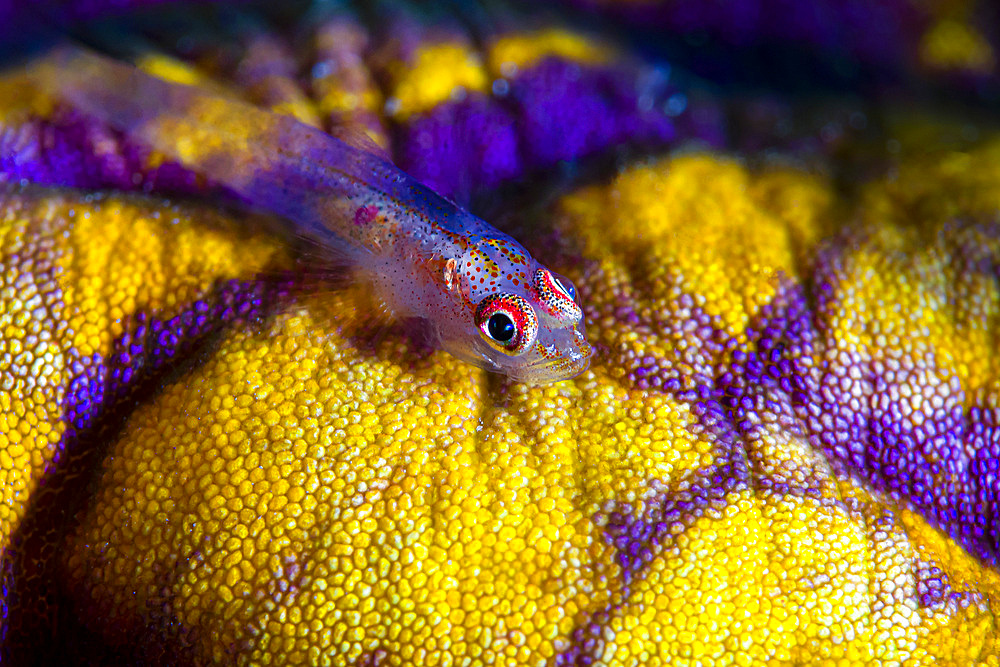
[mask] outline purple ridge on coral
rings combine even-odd
[[[826,455],[832,466],[842,474],[854,474],[878,490],[911,505],[983,560],[995,564],[1000,556],[1000,529],[988,519],[997,513],[996,459],[1000,452],[1000,433],[983,408],[963,409],[965,398],[959,381],[937,370],[933,354],[925,350],[920,359],[882,349],[880,358],[870,358],[860,350],[838,349],[825,336],[822,318],[810,319],[802,288],[781,289],[773,302],[763,309],[752,334],[757,363],[742,366],[734,375],[745,375],[740,382],[754,384],[767,390],[768,404],[787,420],[792,416],[811,443]],[[836,281],[825,278],[822,270],[814,299],[816,313],[832,312]],[[731,401],[735,419],[739,422],[739,406]],[[914,392],[920,392],[920,400],[914,405]]]
[[[649,90],[648,106],[637,90],[636,73],[608,66],[587,66],[559,58],[551,57],[511,77],[507,98],[516,106],[523,153],[528,170],[549,168],[561,160],[573,160],[624,142],[633,142],[647,147],[668,145],[680,137],[673,118],[663,110],[664,101]]]
[[[181,194],[204,193],[207,189],[203,179],[174,162],[166,162],[154,167],[148,167],[149,151],[123,138],[116,132],[73,111],[63,111],[46,120],[32,119],[22,125],[0,125],[0,182],[30,181],[37,184],[94,189],[111,188],[127,191],[137,190]]]
[[[1000,552],[996,517],[1000,458],[1000,410],[975,407],[965,411],[963,390],[959,382],[936,371],[933,355],[924,353],[918,360],[901,354],[868,361],[859,351],[830,354],[822,320],[823,304],[834,305],[837,281],[823,279],[810,302],[803,287],[783,278],[774,299],[763,307],[748,331],[749,348],[732,350],[730,367],[713,371],[708,360],[727,348],[725,336],[707,320],[691,325],[695,308],[681,309],[682,331],[702,342],[695,350],[714,340],[717,349],[703,359],[702,381],[685,390],[679,377],[670,377],[672,363],[660,368],[655,359],[641,360],[630,376],[645,389],[664,389],[689,405],[698,422],[693,431],[716,442],[718,464],[659,492],[643,516],[636,516],[630,507],[620,507],[599,518],[607,542],[614,546],[626,592],[632,579],[650,562],[665,540],[681,531],[692,518],[725,503],[725,494],[751,487],[758,493],[796,496],[850,512],[824,475],[823,466],[795,466],[786,476],[761,459],[755,443],[773,431],[809,442],[841,474],[858,476],[878,490],[910,504],[985,561],[995,563]],[[979,603],[954,590],[939,575],[929,571],[919,593],[925,606]],[[642,317],[620,303],[616,315],[638,324]],[[923,392],[919,410],[907,399],[903,387]],[[699,366],[695,359],[685,359],[689,369]]]
[[[182,370],[213,337],[231,326],[252,324],[274,312],[297,287],[291,281],[235,280],[221,281],[177,316],[165,320],[143,312],[135,313],[126,323],[126,331],[116,341],[105,359],[98,355],[71,360],[68,365],[71,375],[62,403],[65,432],[8,550],[0,558],[0,565],[11,568],[12,575],[4,583],[13,587],[13,593],[3,599],[15,621],[8,625],[19,633],[0,646],[0,658],[15,664],[56,664],[54,657],[69,649],[39,645],[31,639],[46,622],[47,610],[38,608],[29,601],[59,599],[66,593],[53,587],[59,578],[53,570],[61,560],[51,555],[71,523],[76,508],[86,507],[90,478],[99,472],[105,443],[112,439],[135,401],[141,400],[168,378],[169,373]],[[64,599],[54,606],[58,610],[71,610],[73,605]],[[71,626],[76,619],[66,619]]]
[[[7,553],[0,553],[0,646],[6,646],[9,623],[9,601],[15,593],[15,587],[14,566],[13,559],[9,557]]]
[[[611,619],[611,609],[603,609],[593,614],[583,623],[574,628],[570,636],[570,646],[559,651],[556,657],[555,664],[559,667],[586,667],[595,663],[604,650],[604,631]]]
[[[98,356],[77,361],[72,364],[73,374],[64,403],[64,418],[68,424],[64,440],[76,438],[79,433],[93,428],[103,413],[126,399],[137,386],[175,364],[182,363],[208,336],[236,323],[253,322],[266,315],[290,292],[291,283],[275,283],[258,280],[234,280],[220,282],[204,298],[194,302],[180,314],[165,320],[140,312],[133,316],[127,329],[114,344],[114,351],[104,361]]]
[[[1000,554],[1000,537],[998,527],[1000,516],[1000,408],[974,405],[969,409],[967,418],[969,427],[965,432],[965,451],[973,453],[967,474],[978,486],[978,494],[967,494],[968,500],[963,503],[959,516],[964,519],[968,537],[976,552]],[[998,397],[994,396],[987,403],[996,405]]]
[[[634,516],[632,508],[623,506],[595,519],[603,525],[604,540],[615,548],[617,565],[621,568],[622,584],[620,598],[628,599],[632,580],[662,552],[664,544],[684,532],[693,521],[707,513],[721,514],[727,506],[727,495],[747,489],[754,483],[744,443],[733,428],[724,408],[717,399],[717,391],[711,385],[701,385],[678,393],[678,399],[689,403],[698,420],[692,431],[700,437],[710,439],[716,443],[718,463],[707,469],[701,469],[671,485],[652,483],[661,487],[653,498],[646,501],[648,509],[642,516]],[[604,650],[603,633],[611,619],[615,603],[611,603],[608,607],[595,613],[572,632],[570,646],[557,654],[556,665],[591,665]]]
[[[129,328],[114,344],[114,351],[104,360],[100,355],[72,360],[70,365],[71,377],[63,403],[63,418],[66,424],[62,445],[50,465],[53,470],[62,463],[61,456],[71,452],[82,435],[93,430],[109,410],[114,410],[134,392],[151,378],[158,376],[171,366],[186,362],[187,357],[210,335],[233,323],[255,320],[271,307],[281,290],[260,281],[232,281],[219,284],[205,299],[194,302],[188,310],[168,320],[155,318],[144,312],[135,313]]]
[[[651,67],[641,71],[630,65],[588,65],[551,57],[498,83],[491,98],[472,92],[462,101],[446,103],[415,117],[396,131],[398,163],[404,170],[444,195],[466,204],[473,194],[536,171],[549,169],[562,160],[575,160],[626,143],[641,145],[646,150],[665,147],[680,139],[701,139],[712,145],[722,145],[725,139],[724,119],[718,109],[702,102],[692,106],[687,96]]]
[[[88,357],[76,358],[69,364],[70,380],[64,398],[63,418],[67,426],[67,433],[74,433],[90,428],[101,407],[105,402],[105,388],[107,384],[107,365],[100,355],[96,354]],[[52,464],[58,466],[57,458]]]
[[[463,101],[441,104],[429,112],[416,117],[396,132],[397,146],[395,153],[399,167],[437,192],[462,204],[467,204],[475,193],[523,175],[524,170],[519,152],[514,116],[493,100],[480,94],[470,93]]]
[[[919,361],[900,355],[899,359],[874,360],[871,364],[872,370],[871,419],[872,431],[868,434],[869,450],[876,454],[877,460],[869,460],[869,473],[891,491],[908,498],[919,506],[931,510],[933,518],[942,525],[955,525],[958,521],[955,505],[958,498],[957,477],[968,465],[961,446],[961,433],[964,429],[962,403],[964,393],[956,378],[943,378],[936,371],[932,354]],[[914,410],[913,402],[901,389],[905,387],[921,388],[923,410]]]
[[[988,609],[987,599],[981,591],[967,591],[954,589],[947,574],[937,566],[919,559],[916,563],[916,598],[921,607],[953,614],[960,609],[975,608],[981,610]]]
[[[671,351],[674,356],[664,357],[648,354],[642,357],[619,355],[614,363],[625,371],[624,379],[640,390],[659,390],[674,393],[712,384],[714,376],[719,372],[717,360],[723,358],[726,352],[735,348],[737,343],[726,331],[721,318],[709,314],[695,304],[695,300],[690,294],[682,293],[677,296],[668,315],[653,311],[643,304],[641,294],[623,293],[617,300],[611,313],[615,321],[628,325],[630,329],[640,331],[654,344]],[[672,341],[685,341],[686,345],[676,346]]]
[[[722,511],[726,504],[725,496],[749,488],[753,481],[744,444],[734,429],[723,407],[716,399],[715,389],[710,386],[702,385],[678,395],[678,399],[689,403],[698,421],[691,429],[698,437],[710,439],[716,446],[717,464],[670,484],[660,484],[655,497],[647,501],[648,510],[641,516],[635,516],[629,507],[620,507],[597,520],[602,523],[605,540],[615,548],[617,561],[622,571],[624,587],[628,589],[631,581],[658,553],[663,541],[684,531],[687,525],[707,511]]]

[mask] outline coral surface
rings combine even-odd
[[[408,322],[387,322],[365,286],[306,271],[292,246],[205,174],[171,161],[32,87],[18,61],[0,74],[0,281],[0,513],[3,657],[13,664],[65,664],[67,650],[85,664],[653,665],[740,664],[996,665],[1000,659],[1000,360],[1000,136],[988,122],[853,100],[804,112],[799,100],[735,102],[685,86],[630,45],[549,16],[539,19],[492,6],[459,18],[445,9],[376,3],[314,8],[291,19],[209,8],[151,29],[117,24],[139,67],[164,78],[214,88],[384,151],[415,175],[519,237],[535,256],[577,284],[596,355],[587,373],[546,387],[516,384],[425,347]]]

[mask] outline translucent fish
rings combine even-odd
[[[541,266],[518,242],[430,190],[375,153],[362,150],[297,121],[197,88],[159,79],[130,66],[81,49],[63,47],[32,64],[28,75],[45,93],[122,132],[127,137],[229,187],[254,206],[278,215],[291,233],[308,238],[350,264],[373,285],[393,314],[424,319],[432,342],[462,360],[528,383],[544,383],[573,377],[587,368],[593,351],[585,336],[582,312],[573,283]]]

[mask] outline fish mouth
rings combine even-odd
[[[538,385],[570,379],[584,372],[589,367],[593,352],[593,347],[583,340],[577,348],[568,354],[551,358],[543,358],[519,367],[499,363],[482,349],[478,349],[472,354],[458,354],[451,352],[456,356],[488,371],[508,376],[516,381],[531,385]]]
[[[570,355],[551,359],[543,359],[532,363],[520,369],[513,375],[520,381],[530,384],[541,384],[570,379],[579,375],[589,368],[594,349],[589,343],[584,343],[579,350]]]

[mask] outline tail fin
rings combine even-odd
[[[394,187],[406,177],[391,164],[291,118],[262,110],[243,102],[194,87],[165,81],[125,64],[77,47],[58,47],[29,66],[28,78],[48,95],[122,132],[125,136],[231,188],[253,206],[284,217],[295,234],[318,241],[347,256],[368,251],[351,240],[349,232],[356,200],[369,198],[372,192]]]

